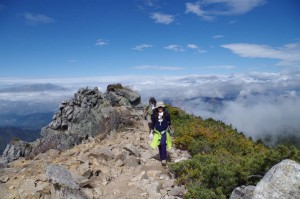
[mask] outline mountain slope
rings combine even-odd
[[[75,198],[126,198],[130,199],[151,198],[182,198],[185,192],[184,187],[180,187],[176,185],[176,180],[166,167],[163,167],[157,158],[158,150],[154,150],[149,147],[148,130],[147,122],[142,120],[131,127],[125,127],[118,132],[113,131],[106,137],[100,135],[72,148],[61,152],[52,149],[44,154],[40,154],[31,160],[20,159],[10,163],[10,168],[1,170],[0,195],[6,199],[19,198],[33,198],[37,197],[42,198],[52,197],[57,198],[66,198],[71,195]],[[172,162],[183,160],[190,156],[186,152],[173,149],[168,152]],[[71,176],[67,182],[66,175],[61,174],[65,179],[58,179],[57,175],[58,171],[51,176],[46,175],[49,168],[60,168],[66,173],[70,172]],[[76,186],[78,185],[79,189],[71,190],[67,189],[71,182]],[[52,185],[50,178],[55,181]]]
[[[178,178],[179,183],[186,185],[188,189],[186,196],[188,198],[229,198],[232,191],[237,186],[250,184],[255,185],[259,180],[258,176],[262,176],[274,165],[285,159],[291,159],[300,162],[300,151],[293,146],[278,145],[274,148],[265,146],[262,142],[253,142],[251,138],[247,138],[241,133],[240,133],[230,125],[226,125],[221,121],[216,121],[212,119],[203,120],[201,117],[197,117],[188,114],[177,108],[168,107],[172,116],[172,123],[176,129],[175,136],[175,144],[178,148],[189,151],[193,157],[190,160],[175,164],[171,166],[171,170]]]

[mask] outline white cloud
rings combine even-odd
[[[174,51],[181,52],[185,51],[186,50],[179,45],[175,44],[170,44],[172,45],[169,45],[163,48],[165,48],[165,49]]]
[[[147,44],[142,44],[137,46],[136,46],[132,49],[135,50],[142,51],[146,48],[150,48],[154,46]]]
[[[213,38],[216,39],[223,38],[225,36],[221,35],[214,35]]]
[[[266,1],[267,0],[242,0],[244,1],[238,0],[207,0],[203,1],[198,1],[194,3],[186,3],[186,13],[192,13],[198,16],[203,18],[205,20],[211,20],[218,16],[219,16],[242,15],[250,11],[259,6],[263,5]]]
[[[157,7],[157,0],[144,0],[144,4],[149,7]]]
[[[195,2],[197,3],[186,3],[186,13],[191,13],[195,14],[200,17],[201,17],[205,20],[212,20],[215,18],[211,16],[208,16],[206,12],[201,9],[201,7],[200,2]]]
[[[197,45],[193,44],[189,44],[188,43],[187,48],[195,49],[199,49],[199,47]]]
[[[26,20],[26,24],[27,23],[31,25],[36,25],[45,24],[54,23],[54,19],[45,15],[39,15],[41,14],[36,15],[27,12],[27,13],[24,14]]]
[[[152,13],[150,17],[155,20],[155,23],[169,24],[173,22],[174,21],[174,17],[173,15],[158,13],[160,12],[154,12],[156,13]]]
[[[143,70],[158,70],[173,71],[183,70],[185,68],[181,67],[167,66],[162,66],[146,65],[142,65],[133,67],[134,69]]]
[[[225,48],[229,49],[236,54],[242,57],[255,58],[261,58],[278,59],[280,60],[279,65],[299,65],[300,63],[300,43],[294,43],[285,45],[282,47],[276,48],[266,45],[250,44],[246,43],[232,43],[234,44],[230,44],[222,45],[223,48]]]
[[[108,40],[102,39],[98,39],[95,44],[95,45],[100,46],[108,45],[108,43],[109,45]]]
[[[202,53],[207,52],[205,50],[201,50],[200,47],[196,46],[198,45],[192,44],[187,44],[187,48],[193,49],[194,50],[198,53]]]
[[[220,65],[218,66],[206,66],[205,68],[211,69],[222,70],[231,70],[237,67],[233,66],[234,65]]]

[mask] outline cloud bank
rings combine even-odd
[[[162,100],[173,105],[177,106],[190,113],[206,118],[211,117],[232,125],[247,135],[257,139],[263,137],[267,134],[271,134],[275,135],[300,131],[300,70],[287,73],[258,73],[227,75],[200,75],[178,76],[123,76],[101,77],[73,79],[30,79],[26,80],[10,79],[0,79],[0,112],[7,112],[11,111],[26,113],[34,111],[48,110],[56,111],[60,101],[70,99],[79,88],[86,87],[92,88],[97,87],[104,93],[108,84],[119,82],[136,90],[141,94],[143,103],[147,103],[149,97],[153,96],[158,100]],[[40,85],[29,89],[28,88],[28,83]],[[27,89],[21,90],[22,86],[27,84]],[[49,86],[49,90],[44,88]],[[10,91],[14,88],[14,92]]]

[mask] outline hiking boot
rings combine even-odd
[[[162,162],[162,166],[166,166],[167,163],[166,160],[162,160],[161,164]]]

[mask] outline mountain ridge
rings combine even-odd
[[[7,146],[0,161],[0,193],[7,198],[30,198],[34,197],[43,198],[125,198],[161,198],[172,199],[185,197],[190,198],[202,198],[213,199],[230,197],[231,193],[237,186],[246,185],[255,185],[258,180],[253,180],[251,176],[262,176],[274,165],[285,159],[289,159],[300,160],[300,154],[298,150],[292,147],[280,146],[274,149],[253,141],[223,122],[210,119],[205,120],[186,113],[178,108],[167,106],[172,118],[172,124],[175,128],[174,139],[175,147],[169,151],[169,163],[167,169],[161,166],[156,150],[151,150],[149,146],[147,122],[142,119],[143,110],[138,93],[132,91],[120,85],[111,85],[104,94],[95,89],[82,88],[78,90],[73,99],[61,103],[51,122],[42,131],[42,138],[30,143],[19,141],[14,141]],[[288,185],[293,191],[295,187],[290,178],[298,175],[297,171],[291,176],[282,176],[279,180]],[[291,169],[300,165],[293,161],[288,160],[284,161]],[[247,189],[250,195],[255,194],[256,187]],[[262,188],[260,192],[268,193],[267,188]],[[289,193],[300,196],[296,190]],[[236,194],[245,189],[237,189]],[[288,166],[282,166],[280,170]]]

